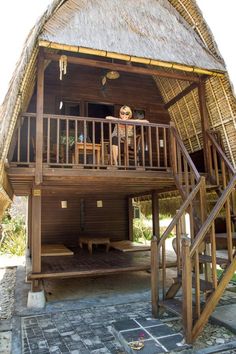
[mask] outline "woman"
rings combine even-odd
[[[117,124],[114,129],[111,136],[112,138],[112,154],[114,165],[118,165],[118,129],[119,131],[119,135],[121,142],[126,136],[126,130],[125,125],[119,124]],[[132,116],[132,111],[130,107],[125,105],[120,108],[120,117],[118,118],[110,116],[107,116],[106,119],[119,120],[123,120],[127,121],[129,120],[141,122],[140,121],[139,119],[132,119]],[[128,125],[127,128],[127,133],[128,137],[133,136],[133,126]],[[142,120],[142,122],[149,122],[146,120]]]

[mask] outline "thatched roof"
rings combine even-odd
[[[96,49],[103,51],[117,53],[121,53],[132,56],[154,59],[166,62],[171,62],[213,70],[226,70],[220,59],[215,57],[205,46],[194,31],[167,0],[139,0],[137,5],[137,0],[98,0],[100,1],[93,0],[89,1],[85,0],[68,0],[45,25],[42,33],[38,38],[50,42]]]
[[[197,5],[195,0],[139,0],[138,5],[136,0],[55,0],[35,25],[26,41],[3,104],[0,109],[0,178],[3,174],[4,164],[18,116],[26,109],[35,85],[36,61],[39,43],[44,46],[80,52],[96,50],[100,51],[98,55],[109,56],[120,54],[125,58],[162,66],[163,70],[184,69],[185,66],[187,71],[194,71],[196,67],[218,72],[225,70],[224,62],[219,52],[213,37]],[[236,167],[236,101],[232,91],[227,73],[222,77],[211,77],[207,82],[207,105],[211,128],[221,131],[224,145],[229,158]],[[186,146],[190,152],[201,149],[202,143],[199,108],[197,91],[194,90],[169,109],[170,116],[175,123]],[[154,77],[165,102],[169,101],[189,83]]]

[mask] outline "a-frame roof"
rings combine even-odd
[[[111,53],[120,54],[132,61],[139,57],[145,59],[153,60],[165,70],[176,69],[190,71],[196,67],[224,73],[225,66],[213,37],[197,5],[195,0],[54,0],[29,34],[12,78],[6,97],[0,109],[0,209],[6,206],[8,202],[3,181],[4,177],[4,166],[17,120],[21,113],[26,110],[35,85],[37,56],[40,43],[46,47],[70,50],[76,52],[83,52],[83,48],[99,50],[99,55],[112,57]],[[236,167],[236,101],[230,83],[227,72],[221,77],[212,77],[206,81],[206,98],[210,128],[220,130],[227,156]],[[202,139],[197,90],[194,90],[181,100],[169,108],[169,113],[177,128],[183,141],[190,152],[200,149],[202,145]],[[164,102],[168,102],[187,86],[189,82],[181,82],[158,77],[154,77],[163,97]],[[151,62],[142,62],[151,65]]]

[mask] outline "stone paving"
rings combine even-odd
[[[146,302],[139,302],[135,303],[102,307],[101,306],[87,309],[63,312],[38,316],[22,317],[23,342],[23,354],[35,353],[40,354],[53,353],[57,354],[62,353],[83,354],[87,354],[91,353],[96,354],[104,353],[119,354],[124,353],[124,351],[119,343],[112,334],[112,324],[116,321],[131,319],[142,316],[143,317],[149,318],[151,312],[150,303]],[[164,318],[174,317],[170,314],[164,313]]]

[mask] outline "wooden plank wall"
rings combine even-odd
[[[154,123],[169,123],[169,114],[164,108],[161,95],[152,77],[143,75],[124,73],[120,73],[120,78],[115,80],[108,80],[103,87],[101,81],[107,70],[95,68],[90,68],[69,64],[68,67],[68,73],[64,76],[62,81],[59,80],[59,68],[58,63],[52,61],[45,71],[45,88],[44,113],[60,114],[59,107],[59,103],[61,99],[71,101],[80,102],[78,101],[89,102],[99,102],[108,103],[116,105],[129,105],[138,109],[145,109],[147,119]],[[33,94],[28,111],[35,112],[35,96]]]
[[[46,196],[42,198],[42,243],[63,243],[67,245],[72,245],[77,243],[79,235],[108,236],[114,240],[128,239],[128,223],[127,200],[123,197],[117,197],[107,195],[109,196],[92,196],[80,198],[68,197],[52,197]],[[67,200],[67,208],[63,209],[61,207],[61,200]],[[97,200],[102,200],[103,204],[102,208],[97,208]],[[85,211],[81,213],[81,208]]]

